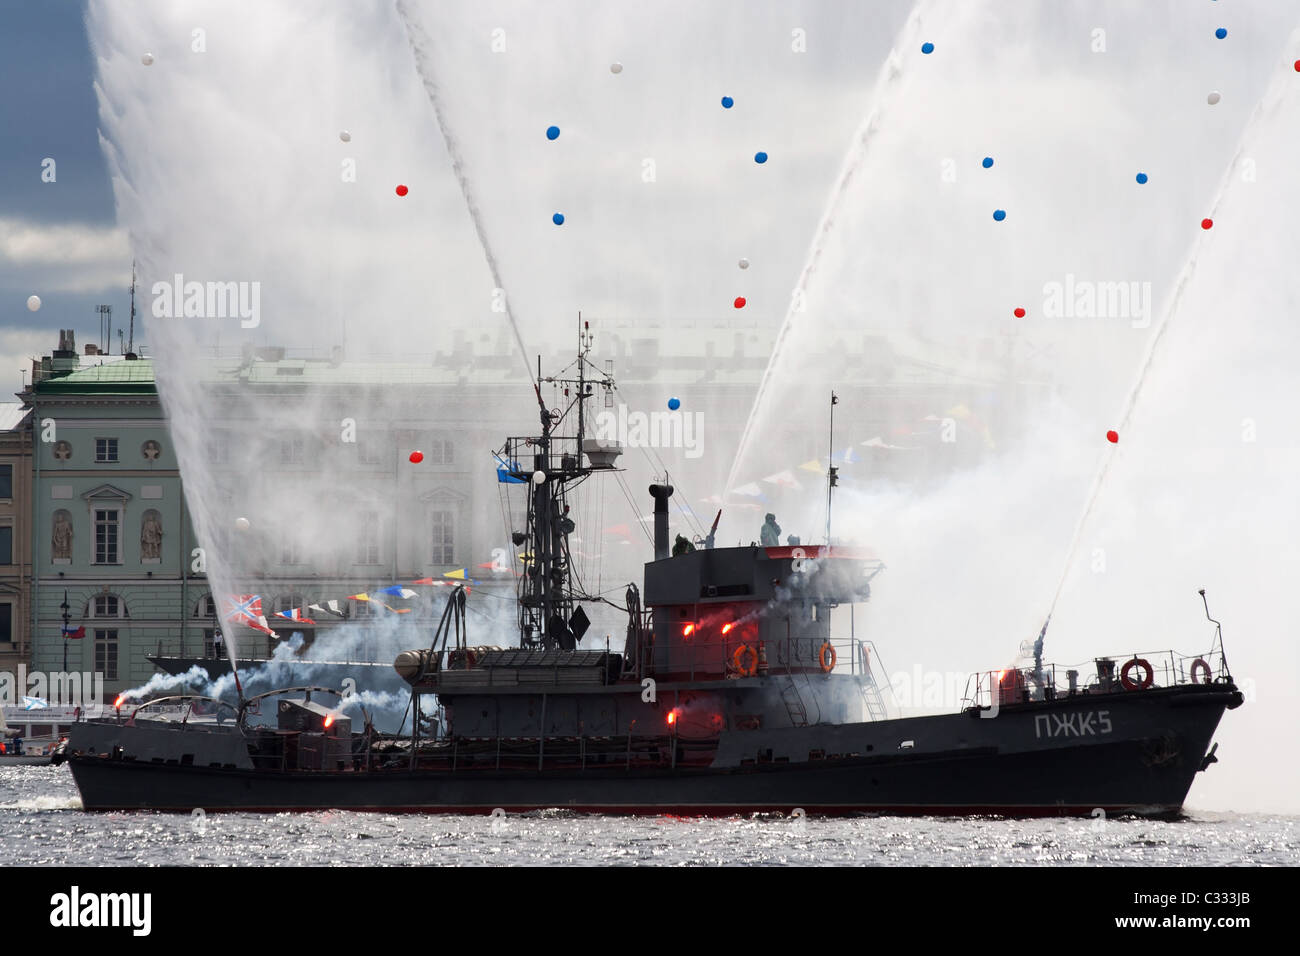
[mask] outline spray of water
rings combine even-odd
[[[1123,405],[1116,429],[1122,440],[1127,436],[1146,382],[1173,319],[1178,315],[1203,253],[1210,248],[1214,238],[1206,233],[1197,237],[1150,337],[1133,385]],[[1285,96],[1295,79],[1280,73],[1254,109],[1239,142],[1239,146],[1223,174],[1210,204],[1207,219],[1215,220],[1233,188],[1240,188],[1242,161],[1258,147],[1262,128],[1278,117]],[[1116,449],[1108,449],[1096,473],[1068,547],[1062,571],[1048,609],[1047,620],[1054,613],[1077,554],[1081,540],[1116,457]]]
[[[840,210],[857,176],[867,161],[872,143],[882,123],[897,105],[902,87],[904,57],[915,53],[920,44],[922,29],[928,18],[931,4],[923,0],[914,7],[882,65],[874,87],[871,104],[847,151],[843,164],[830,193],[783,320],[742,430],[724,489],[730,491],[734,486],[757,421],[766,410],[770,384],[782,357],[787,340],[804,315],[806,297],[809,284],[816,274],[826,245],[835,229]]]
[[[433,111],[438,128],[442,135],[458,183],[496,289],[505,289],[498,264],[487,235],[485,224],[468,177],[464,158],[456,138],[452,133],[435,71],[432,41],[419,22],[419,13],[405,0],[396,0],[395,6],[408,38],[416,69]],[[501,302],[510,325],[520,357],[531,380],[535,377],[521,333],[508,296]]]

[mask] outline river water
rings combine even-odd
[[[392,864],[741,865],[939,865],[943,866],[1040,865],[1296,865],[1300,860],[1300,816],[1190,812],[1180,821],[907,817],[872,817],[803,820],[772,815],[715,819],[587,816],[558,811],[505,817],[363,813],[337,811],[267,814],[245,813],[194,815],[142,812],[84,813],[67,767],[0,767],[0,859],[9,865],[388,865]]]

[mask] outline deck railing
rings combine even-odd
[[[1122,656],[1100,657],[1086,663],[1071,665],[1043,664],[1040,671],[1032,667],[1011,667],[972,674],[968,680],[961,708],[978,707],[1049,700],[1082,694],[1094,695],[1183,685],[1223,683],[1232,680],[1221,654],[1186,655],[1167,649],[1153,652],[1137,652]]]

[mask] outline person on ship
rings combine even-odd
[[[775,547],[780,545],[780,540],[781,528],[776,522],[775,515],[768,512],[765,516],[765,523],[762,527],[760,534],[760,538],[761,544],[765,547]]]

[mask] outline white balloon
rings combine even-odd
[[[342,142],[350,142],[351,138],[350,131],[344,130],[339,133],[339,137]]]
[[[146,53],[142,55],[141,60],[142,64],[146,66],[151,65],[154,61],[154,56],[150,53],[146,52]]]
[[[235,520],[235,526],[240,532],[248,531],[251,526],[251,524],[247,518],[243,517],[240,517]]]
[[[611,73],[616,74],[621,73],[623,68],[622,64],[618,62],[611,63],[610,69]]]
[[[538,470],[533,473],[532,479],[534,483],[540,485],[546,481],[546,476],[545,472],[541,470]]]
[[[1221,95],[1219,91],[1212,91],[1207,97],[1207,101],[1210,105],[1214,105],[1220,102],[1221,98]]]
[[[27,308],[31,311],[34,312],[40,309],[42,302],[39,296],[35,295],[31,295],[26,301]]]
[[[743,270],[749,268],[749,260],[746,258],[741,258],[738,263],[739,267]]]

